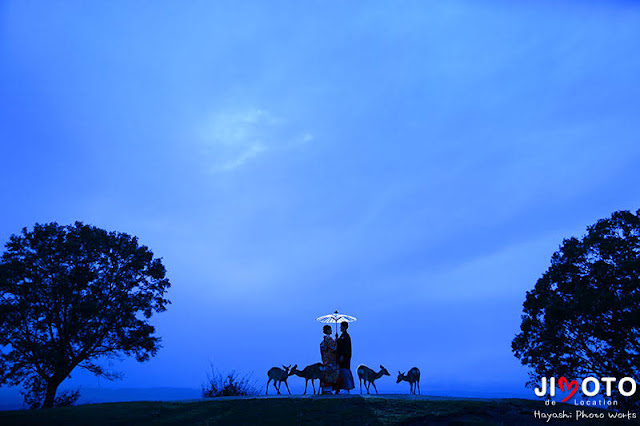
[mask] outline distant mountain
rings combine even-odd
[[[5,410],[11,410],[18,409],[22,408],[22,404],[23,400],[22,396],[17,388],[0,388],[0,411]]]
[[[102,403],[107,402],[144,401],[169,401],[201,398],[201,390],[193,388],[160,387],[150,388],[112,388],[80,387],[81,395],[78,404]],[[0,388],[0,410],[11,410],[24,408],[22,398],[18,388]],[[65,389],[61,387],[61,392]]]

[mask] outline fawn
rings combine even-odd
[[[278,367],[272,367],[268,372],[268,380],[266,388],[266,394],[268,394],[268,388],[269,384],[273,379],[273,387],[277,390],[277,394],[281,394],[279,389],[283,381],[287,389],[290,395],[291,394],[287,382],[287,378],[291,375],[290,371],[290,366],[283,366],[284,370]]]
[[[413,367],[408,371],[406,375],[399,371],[398,374],[397,383],[399,383],[403,380],[409,382],[410,386],[410,393],[415,395],[416,387],[420,396],[420,387],[419,383],[420,377],[420,371],[417,367]]]

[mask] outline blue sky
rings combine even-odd
[[[511,354],[510,342],[519,329],[522,302],[565,237],[581,235],[588,225],[618,209],[639,209],[640,118],[640,4],[632,1],[483,1],[437,2],[233,2],[118,2],[100,3],[7,1],[0,4],[0,177],[1,183],[0,240],[36,222],[70,223],[76,220],[135,235],[165,261],[172,284],[170,310],[153,319],[165,346],[155,359],[142,365],[130,360],[113,364],[126,378],[113,386],[200,386],[211,360],[220,369],[253,372],[261,381],[271,365],[318,362],[321,327],[313,318],[337,309],[360,318],[352,327],[355,364],[384,365],[393,373],[417,365],[422,369],[423,392],[476,388],[484,392],[522,393],[527,372]],[[98,379],[78,373],[71,383],[94,386]],[[379,382],[389,390],[406,390],[387,378]]]

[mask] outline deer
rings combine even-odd
[[[282,365],[283,369],[276,367],[272,367],[268,372],[268,380],[266,388],[266,393],[268,396],[268,388],[269,384],[273,379],[273,385],[276,390],[278,395],[280,395],[280,387],[283,381],[290,395],[291,394],[287,382],[287,378],[291,375],[290,368],[292,366],[286,366]],[[276,384],[279,383],[279,385]]]
[[[367,393],[369,395],[369,389],[370,385],[373,385],[377,395],[378,393],[377,388],[374,382],[376,380],[384,375],[390,376],[389,372],[380,364],[380,371],[376,372],[367,366],[360,364],[357,369],[357,374],[359,378],[360,384],[360,392],[362,395],[362,385],[363,379]]]
[[[308,381],[311,380],[313,388],[314,395],[316,395],[315,384],[314,380],[317,379],[321,382],[322,375],[324,371],[324,365],[321,363],[316,363],[306,367],[301,371],[297,369],[297,364],[293,366],[289,374],[294,375],[305,378],[305,386],[304,393],[306,396]],[[318,392],[320,392],[320,383],[319,388]]]
[[[417,367],[413,367],[408,371],[406,375],[398,371],[397,383],[400,383],[401,381],[405,381],[409,382],[410,386],[410,393],[415,395],[416,387],[418,391],[418,395],[420,395],[420,387],[419,383],[420,377],[420,371]]]

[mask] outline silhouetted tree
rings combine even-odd
[[[31,232],[25,227],[20,235],[11,235],[0,261],[0,384],[33,387],[31,397],[43,396],[42,407],[55,406],[57,388],[77,366],[108,379],[120,376],[103,368],[97,362],[100,357],[133,356],[140,362],[154,356],[159,348],[160,337],[154,336],[155,328],[147,322],[153,313],[164,311],[170,302],[163,297],[170,284],[161,261],[145,246],[139,246],[137,238],[123,233],[109,232],[78,222],[69,226],[61,226],[56,223],[36,224]]]
[[[527,293],[522,318],[521,331],[512,342],[512,350],[524,365],[532,367],[531,380],[528,384],[531,388],[542,377],[584,378],[588,376],[621,378],[628,376],[637,378],[640,371],[640,210],[634,214],[628,211],[619,211],[589,227],[586,235],[582,239],[566,238],[559,250],[553,254],[550,267],[537,282],[534,289]],[[625,407],[638,405],[638,395],[627,398],[617,394],[617,382],[612,397]]]

